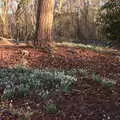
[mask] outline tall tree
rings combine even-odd
[[[2,21],[2,26],[3,24],[2,30],[3,28],[2,32],[3,30],[3,36],[6,37],[7,37],[9,33],[8,24],[8,2],[10,1],[6,0],[2,0],[4,1],[1,1],[2,5],[2,10],[1,8],[2,12],[1,10],[2,13],[0,14],[0,18]]]
[[[52,38],[53,40],[52,35],[52,28],[53,18],[54,4],[54,0],[38,0],[38,5],[37,18],[37,22],[36,26],[37,24],[36,28],[37,30],[36,35],[37,39],[35,43],[36,46],[43,49],[48,50],[48,48],[50,48],[52,44]]]

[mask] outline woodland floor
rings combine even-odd
[[[60,99],[56,100],[57,102],[58,108],[62,109],[63,111],[56,114],[48,114],[39,110],[40,109],[36,106],[37,102],[36,100],[36,102],[32,100],[23,99],[14,101],[14,105],[21,107],[26,101],[30,104],[31,108],[35,111],[33,115],[31,116],[31,120],[120,120],[120,83],[119,85],[120,77],[120,53],[119,49],[117,52],[112,52],[107,54],[100,52],[96,52],[91,50],[65,46],[61,46],[57,47],[56,52],[52,55],[48,55],[48,53],[43,52],[39,50],[33,49],[35,48],[19,47],[1,47],[0,50],[0,66],[1,68],[6,67],[11,67],[17,64],[21,64],[22,63],[21,59],[23,55],[21,51],[25,50],[29,51],[29,55],[25,57],[28,66],[34,68],[48,68],[67,69],[65,70],[74,69],[85,69],[90,73],[95,73],[99,75],[104,78],[106,78],[117,82],[116,86],[110,87],[106,87],[94,81],[90,78],[88,77],[83,79],[79,73],[78,77],[78,81],[72,85],[72,93],[63,95]],[[6,111],[0,111],[0,120],[17,120],[17,116],[11,115],[13,114]],[[23,119],[18,119],[21,120]]]

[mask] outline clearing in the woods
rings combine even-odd
[[[27,98],[26,96],[18,98],[19,97],[8,100],[3,100],[1,97],[0,106],[0,120],[59,120],[120,120],[120,88],[119,90],[120,85],[119,80],[120,82],[120,50],[115,50],[100,48],[95,48],[91,46],[86,46],[67,44],[56,44],[56,50],[50,54],[49,54],[38,49],[38,50],[30,47],[22,46],[14,46],[16,47],[6,45],[0,47],[0,59],[1,74],[3,69],[9,69],[8,71],[3,73],[9,74],[12,67],[23,64],[26,70],[31,68],[35,70],[38,69],[42,69],[62,71],[74,71],[77,81],[72,82],[70,85],[70,90],[62,92],[58,94],[55,93],[54,96],[44,100],[39,98],[31,92],[34,89],[32,89]],[[8,79],[17,79],[19,72],[14,75],[14,71],[12,75]],[[0,94],[2,97],[5,92],[1,85],[0,88]],[[21,71],[21,76],[24,75]],[[73,72],[69,74],[72,75]]]

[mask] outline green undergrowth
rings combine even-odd
[[[10,100],[15,98],[19,98],[23,97],[30,96],[30,93],[32,93],[37,96],[43,99],[46,99],[50,97],[48,96],[54,96],[54,94],[64,92],[69,92],[70,88],[74,81],[77,81],[77,79],[76,75],[79,74],[83,77],[90,78],[95,81],[106,86],[112,86],[116,84],[113,80],[107,79],[107,80],[99,75],[94,74],[89,74],[87,70],[83,69],[75,69],[66,71],[64,70],[53,70],[46,69],[42,70],[29,68],[26,68],[22,66],[18,66],[13,68],[8,68],[0,69],[0,89],[4,90],[3,91],[3,94],[1,95],[1,99],[6,99]]]
[[[94,72],[92,75],[92,79],[97,82],[101,84],[102,84],[107,87],[111,87],[115,85],[116,83],[116,82],[110,79],[104,78],[99,75],[96,75]]]
[[[91,79],[96,82],[102,85],[107,87],[111,87],[115,85],[117,83],[115,82],[117,81],[106,78],[103,77],[98,74],[93,73],[89,73],[88,70],[84,69],[80,69],[76,70],[77,73],[81,75],[81,78],[82,76],[84,80],[84,77],[90,79]]]
[[[80,76],[78,77],[81,77],[84,81],[84,78],[90,79],[93,80],[93,81],[98,83],[107,87],[111,87],[115,85],[116,83],[116,81],[108,78],[103,77],[98,74],[92,73],[88,71],[91,71],[83,68],[79,69],[73,69],[65,72],[69,72],[67,73],[73,75],[75,74]]]
[[[26,67],[19,65],[13,68],[6,68],[0,69],[0,89],[4,90],[3,91],[3,92],[0,99],[3,101],[6,100],[12,100],[25,97],[29,97],[28,98],[32,96],[32,98],[38,96],[36,97],[41,99],[39,100],[45,101],[42,103],[44,103],[41,109],[46,112],[49,113],[55,114],[56,113],[59,111],[59,108],[56,102],[55,97],[56,95],[60,97],[62,94],[60,93],[64,93],[67,94],[71,93],[71,85],[75,82],[76,82],[81,79],[84,80],[84,78],[86,78],[90,79],[94,82],[96,82],[107,87],[111,87],[115,85],[116,83],[113,81],[109,79],[106,79],[94,73],[89,73],[89,70],[85,69],[77,69],[67,70],[47,69],[39,70],[41,69],[24,68]],[[28,110],[29,111],[24,111],[25,115],[28,115],[24,117],[27,118],[29,117],[27,116],[31,116],[32,112]],[[12,112],[15,113],[21,114],[20,110],[13,108],[12,107]]]
[[[5,99],[10,100],[15,98],[19,98],[29,96],[33,93],[35,95],[43,99],[46,99],[50,97],[48,96],[54,96],[54,94],[64,92],[68,92],[70,91],[70,87],[76,80],[77,82],[77,74],[80,74],[81,77],[91,78],[92,80],[109,87],[114,85],[116,84],[113,80],[107,79],[107,80],[104,78],[94,73],[93,74],[89,74],[87,70],[83,69],[75,69],[66,71],[64,70],[59,70],[53,69],[55,70],[46,69],[42,70],[29,68],[26,68],[22,66],[18,66],[13,68],[8,68],[0,69],[0,89],[4,90],[3,91],[3,94],[1,95],[1,99]]]
[[[30,95],[30,93],[32,93],[37,96],[44,99],[50,97],[48,96],[54,95],[54,93],[64,92],[68,92],[70,87],[73,82],[77,80],[77,78],[72,73],[71,75],[68,73],[64,71],[52,70],[44,69],[46,70],[32,69],[28,69],[24,67],[16,67],[14,68],[0,69],[0,88],[3,89],[3,93],[1,97],[1,99],[6,99],[10,100],[11,99],[25,97]]]

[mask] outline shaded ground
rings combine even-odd
[[[12,48],[0,48],[0,54],[1,58],[0,63],[0,67],[11,67],[17,64],[20,64],[25,62],[25,65],[28,66],[35,68],[48,68],[67,69],[71,69],[75,68],[82,69],[80,68],[86,69],[91,73],[95,72],[97,74],[105,78],[108,78],[117,81],[117,84],[113,87],[108,88],[103,86],[98,83],[97,83],[90,78],[85,78],[78,74],[78,82],[71,86],[72,90],[71,94],[65,94],[61,96],[63,97],[57,96],[55,96],[55,99],[58,106],[57,106],[61,111],[56,114],[48,114],[44,112],[40,111],[40,107],[35,104],[39,101],[31,100],[29,99],[27,102],[35,112],[33,114],[31,117],[31,120],[120,120],[120,92],[119,88],[120,72],[120,61],[119,54],[113,53],[109,54],[105,54],[94,52],[90,50],[62,46],[61,48],[60,45],[52,55],[48,55],[47,53],[36,50],[32,48]],[[19,106],[19,108],[25,104],[27,99],[23,99],[21,100],[14,101],[14,104]],[[1,112],[0,115],[2,116],[13,116],[12,114],[7,112]],[[30,53],[28,54],[30,55],[24,56],[22,50],[26,50]],[[0,120],[6,120],[8,119],[2,117]],[[11,118],[11,120],[17,119],[17,115],[16,118]],[[8,120],[10,120],[10,117],[9,118]]]

